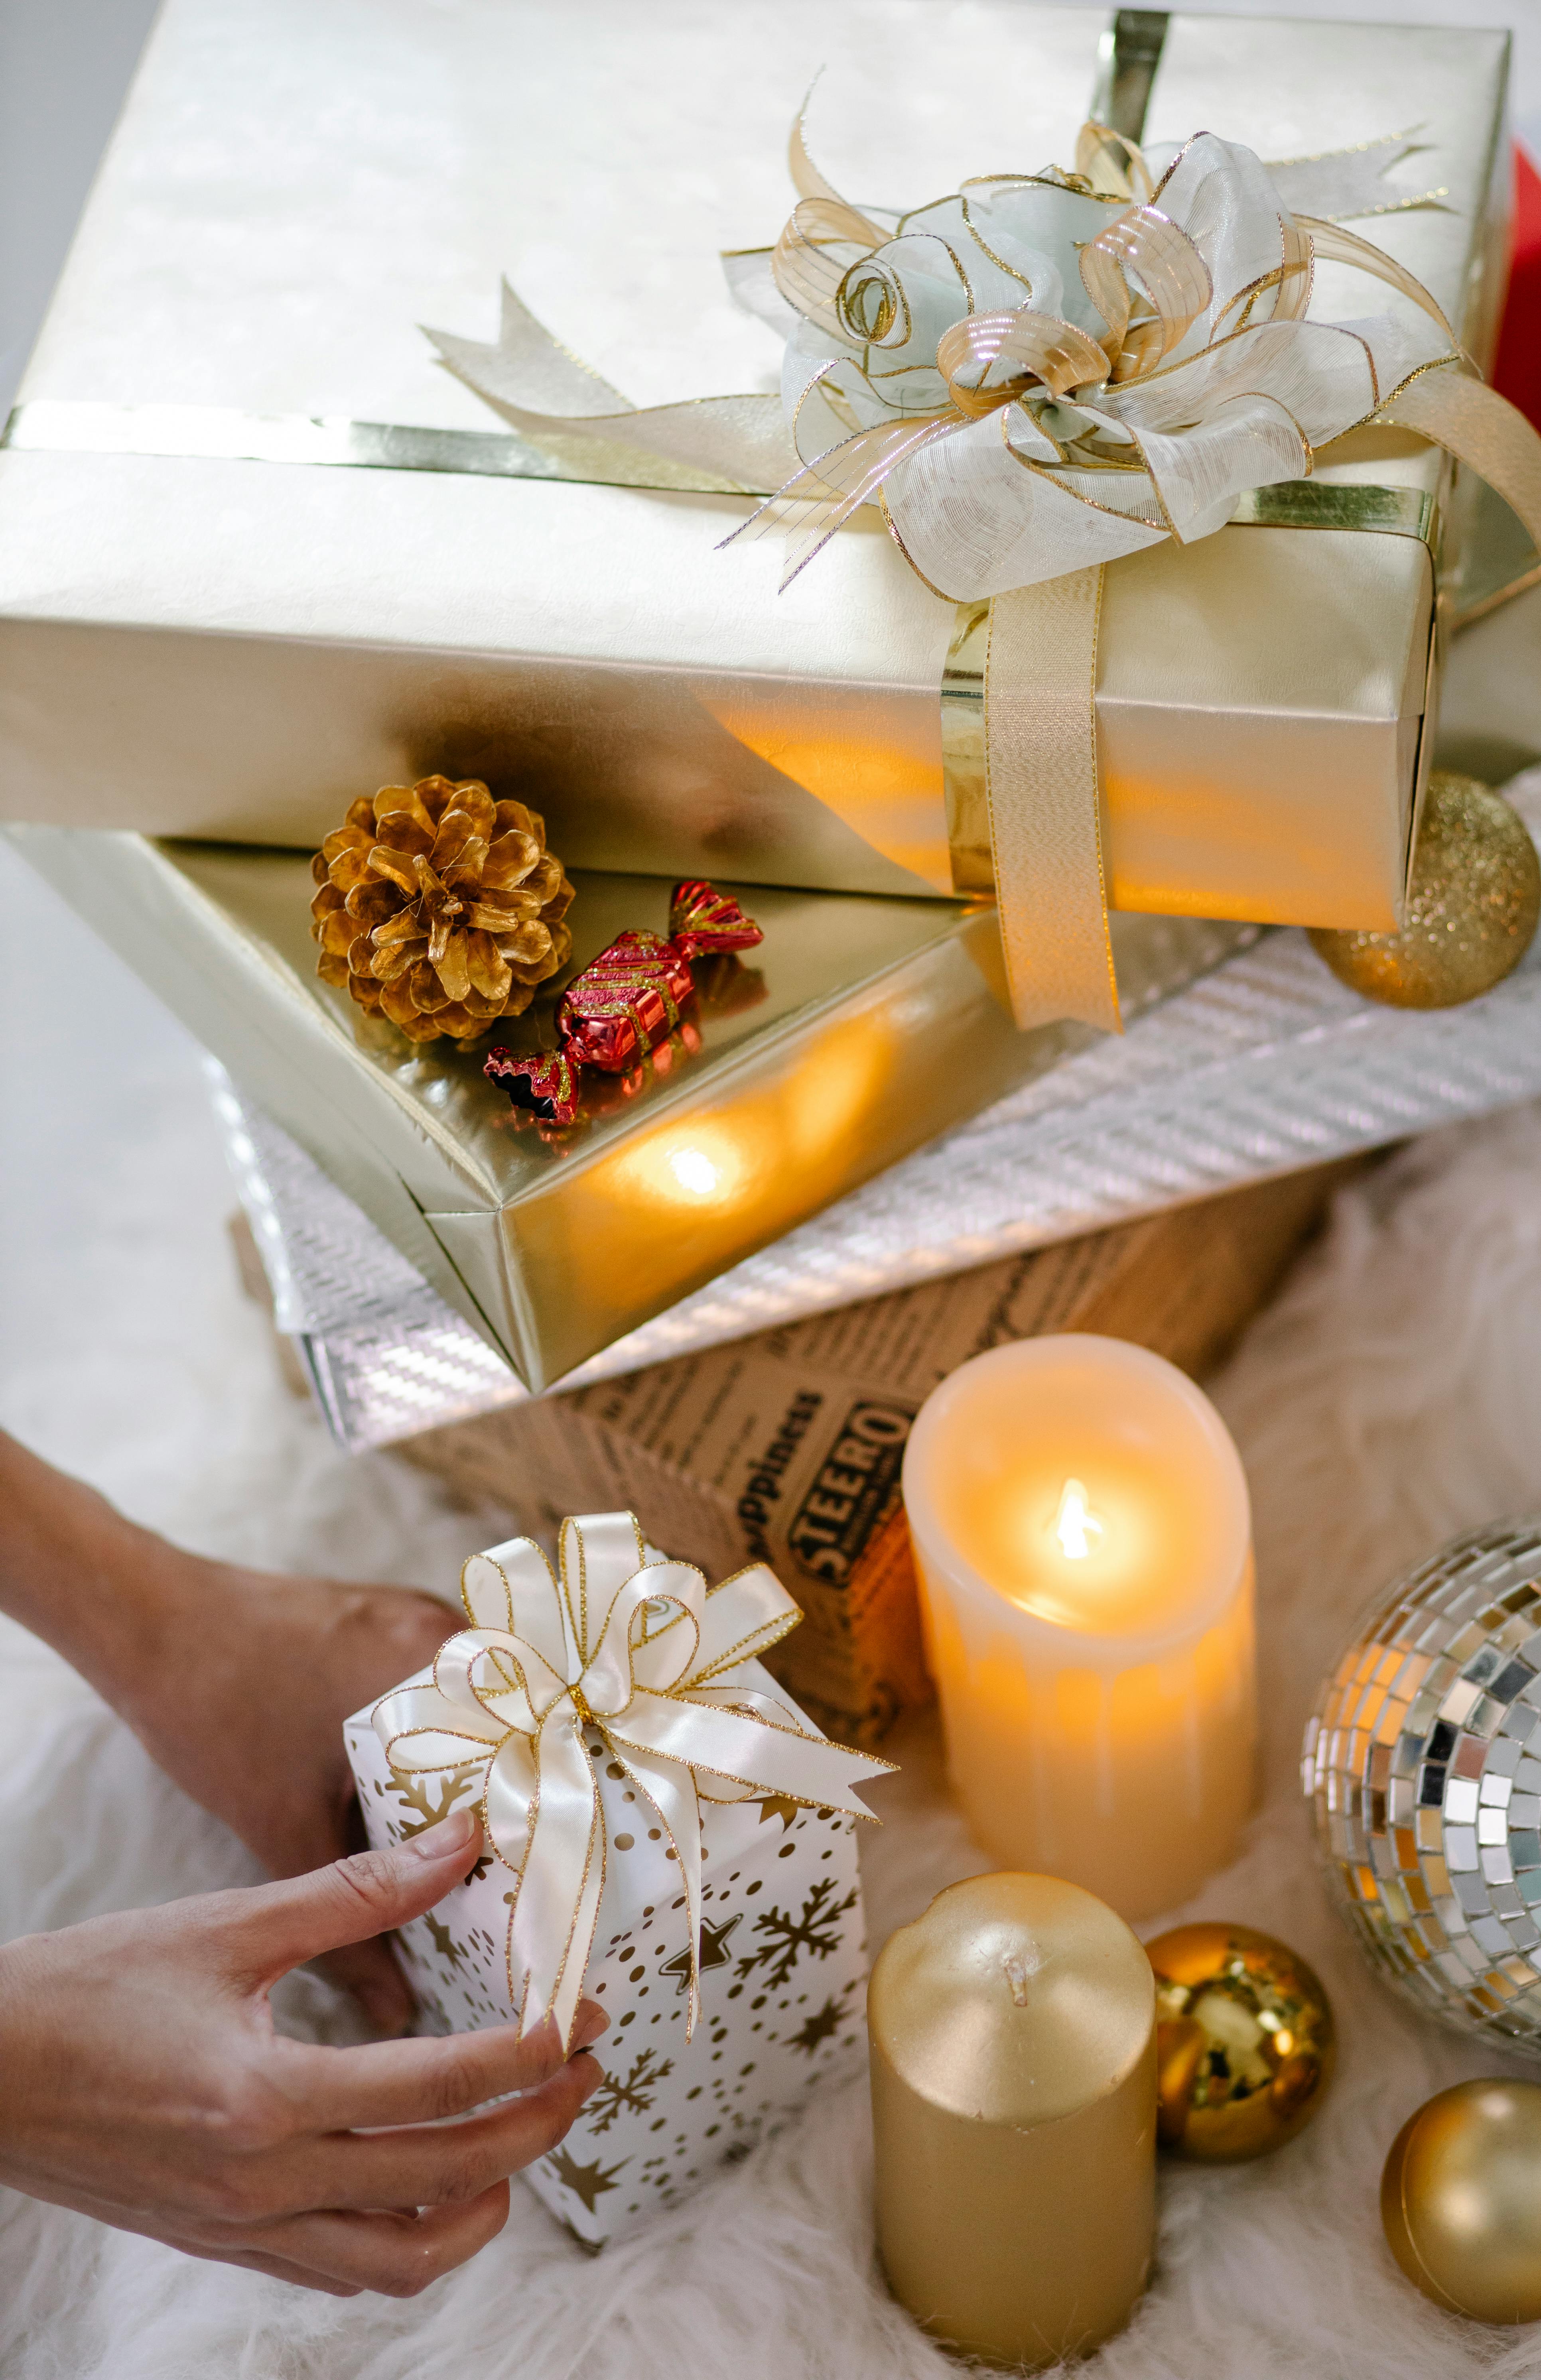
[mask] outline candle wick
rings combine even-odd
[[[1001,1961],[1015,2005],[1021,2009],[1028,2004],[1028,1980],[1042,1969],[1044,1962],[1043,1956],[1037,1946],[1029,1940],[1020,1950],[1006,1955]]]

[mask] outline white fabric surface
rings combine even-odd
[[[1541,1502],[1541,1110],[1523,1110],[1426,1141],[1341,1197],[1331,1227],[1218,1385],[1253,1478],[1260,1561],[1268,1799],[1241,1859],[1191,1909],[1277,1930],[1320,1966],[1342,2024],[1341,2075],[1317,2125],[1276,2158],[1227,2175],[1164,2171],[1159,2276],[1130,2329],[1090,2368],[1097,2380],[1463,2380],[1463,2374],[1541,2375],[1541,2332],[1487,2333],[1437,2313],[1401,2279],[1380,2240],[1378,2165],[1402,2119],[1431,2091],[1495,2063],[1405,2011],[1370,1978],[1322,1899],[1296,1794],[1296,1744],[1317,1678],[1358,1605],[1392,1572],[1467,1524]],[[191,1044],[9,856],[0,855],[0,898],[9,920],[0,986],[10,1015],[46,964],[54,1002],[0,1051],[6,1126],[0,1189],[7,1359],[0,1417],[35,1445],[188,1542],[249,1560],[447,1585],[485,1527],[389,1456],[344,1459],[278,1384],[260,1318],[239,1298],[223,1234],[230,1198]],[[591,2264],[521,2188],[505,2234],[471,2265],[412,2303],[316,2300],[0,2192],[0,2374],[19,2380],[406,2380],[443,2373],[463,2380],[937,2380],[950,2366],[886,2298],[872,2266],[865,2094],[843,2089],[650,2230]],[[103,1706],[30,1637],[0,1636],[0,1662],[31,1682],[28,1730],[6,1744],[0,1935],[249,1877],[247,1856],[156,1774]],[[947,1802],[928,1726],[895,1746],[905,1772],[881,1793],[888,1823],[866,1846],[874,1937],[919,1911],[940,1884],[983,1865]],[[340,2012],[320,1985],[288,1986],[285,2022],[334,2028]]]

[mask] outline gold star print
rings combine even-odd
[[[588,2166],[579,2166],[564,2146],[552,2153],[548,2162],[558,2182],[574,2192],[590,2215],[594,2215],[599,2195],[618,2186],[614,2178],[628,2160],[623,2160],[612,2168],[604,2168],[598,2158]]]
[[[738,1912],[720,1925],[703,1919],[698,1967],[701,1975],[732,1963],[726,1943],[742,1918],[742,1912]],[[659,1974],[678,1976],[678,1993],[688,1992],[690,1982],[690,1955],[687,1948],[660,1965]]]
[[[453,1967],[459,1967],[463,1954],[461,1947],[455,1943],[448,1927],[431,1913],[425,1919],[436,1952]]]
[[[778,1817],[782,1820],[784,1831],[789,1830],[795,1822],[801,1805],[792,1797],[783,1794],[770,1794],[758,1798],[760,1815],[759,1823],[763,1825],[767,1820]]]
[[[811,2057],[820,2045],[838,2032],[842,2020],[842,2013],[837,2000],[828,1999],[821,2010],[809,2016],[798,2033],[788,2037],[788,2047],[805,2052]]]

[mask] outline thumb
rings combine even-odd
[[[239,1917],[227,1944],[242,1982],[263,1990],[292,1968],[343,1946],[370,1941],[431,1909],[464,1878],[479,1852],[481,1828],[476,1812],[463,1808],[395,1848],[366,1851],[302,1876],[242,1892]]]

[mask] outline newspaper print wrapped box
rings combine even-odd
[[[603,2006],[611,2026],[596,2049],[605,2078],[562,2143],[524,2176],[550,2209],[591,2247],[625,2234],[707,2179],[715,2164],[747,2151],[764,2125],[861,2057],[865,1938],[851,1788],[886,1765],[826,1742],[753,1658],[796,1622],[795,1606],[761,1566],[707,1588],[702,1574],[649,1548],[630,1513],[564,1522],[559,1577],[529,1539],[514,1540],[467,1562],[462,1591],[474,1626],[448,1641],[434,1666],[346,1723],[346,1741],[371,1842],[398,1843],[474,1797],[481,1803],[488,1847],[467,1880],[400,1937],[426,2029],[449,2032],[554,2016],[567,2038],[580,1994]],[[480,1730],[476,1760],[465,1762],[466,1731]]]

